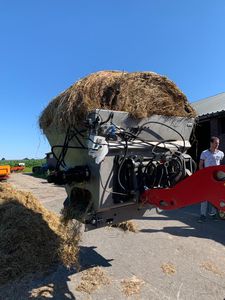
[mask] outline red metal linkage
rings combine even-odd
[[[168,188],[158,188],[146,190],[141,196],[141,200],[142,204],[149,204],[154,205],[160,208],[165,210],[169,210],[183,207],[201,202],[206,200],[212,203],[216,207],[220,210],[225,211],[225,168],[224,164],[219,166],[208,167],[198,171],[189,177],[185,178],[185,179],[178,183],[174,187]]]

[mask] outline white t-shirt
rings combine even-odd
[[[206,167],[220,165],[220,163],[224,156],[224,153],[222,151],[218,150],[217,150],[213,153],[208,149],[206,150],[205,150],[201,153],[200,160],[203,160],[204,162],[204,167]]]

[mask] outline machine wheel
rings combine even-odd
[[[225,212],[224,211],[220,211],[218,212],[220,219],[225,220]]]
[[[35,174],[41,174],[42,168],[41,166],[35,166],[32,168],[32,172]]]

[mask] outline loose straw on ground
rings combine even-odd
[[[125,221],[120,223],[119,223],[112,226],[113,227],[119,228],[120,229],[124,231],[128,231],[137,233],[138,231],[138,227],[136,223],[132,221]]]
[[[59,217],[42,206],[40,202],[30,193],[15,190],[8,185],[0,184],[0,275],[0,284],[22,277],[25,275],[39,271],[45,271],[55,264],[62,264],[66,266],[78,266],[78,256],[79,248],[78,244],[80,239],[80,225],[77,223],[70,223],[66,226],[62,224]]]
[[[121,282],[122,288],[122,292],[128,297],[135,294],[139,294],[141,289],[141,287],[144,283],[144,281],[139,279],[135,276],[130,277],[132,278],[127,279],[123,279]]]
[[[102,286],[104,286],[110,284],[110,279],[107,275],[105,271],[99,267],[94,267],[94,268],[84,271],[82,275],[80,284],[76,287],[76,290],[80,292],[84,292],[90,294],[101,287]]]
[[[176,269],[175,265],[169,262],[170,263],[165,263],[161,265],[161,268],[163,272],[164,273],[168,275],[174,275],[176,273]]]
[[[216,264],[211,261],[206,261],[204,262],[203,262],[200,264],[201,268],[202,268],[217,275],[221,275],[219,276],[225,275],[225,272],[219,269],[217,265],[216,267]]]

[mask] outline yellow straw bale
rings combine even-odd
[[[94,109],[108,109],[118,111],[125,111],[135,118],[140,118],[149,117],[154,114],[172,116],[191,117],[195,117],[196,113],[189,103],[186,97],[174,83],[166,77],[152,72],[135,72],[131,73],[118,71],[100,71],[89,75],[78,81],[50,102],[48,106],[43,111],[39,119],[40,128],[44,131],[51,125],[57,128],[66,128],[70,125],[74,125],[85,120],[87,113]]]

